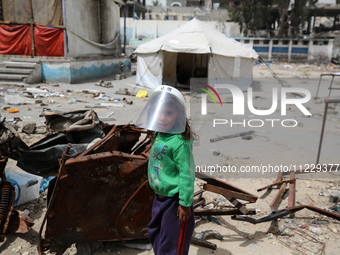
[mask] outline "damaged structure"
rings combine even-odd
[[[0,49],[0,54],[4,61],[5,68],[12,69],[7,72],[3,71],[0,77],[0,81],[13,81],[20,80],[29,83],[38,83],[44,80],[48,82],[59,82],[74,83],[86,80],[90,78],[100,78],[121,73],[121,66],[128,70],[130,63],[126,59],[121,57],[120,22],[120,8],[117,4],[120,0],[115,1],[107,0],[98,1],[94,0],[55,0],[51,1],[37,0],[18,0],[12,1],[2,0],[0,4]],[[22,70],[11,70],[15,68],[20,69],[25,68],[26,72]],[[13,58],[13,54],[19,57]],[[31,72],[26,71],[29,67]],[[31,56],[33,59],[26,58]]]

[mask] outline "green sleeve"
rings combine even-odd
[[[193,198],[194,192],[194,183],[195,179],[194,164],[192,152],[191,144],[189,140],[179,140],[182,142],[178,148],[174,153],[174,161],[178,169],[179,173],[179,204],[183,206],[188,207],[192,205]]]

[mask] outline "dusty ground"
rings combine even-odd
[[[326,254],[339,254],[340,250],[339,236],[340,222],[305,209],[296,213],[295,218],[285,217],[275,222],[268,222],[255,225],[250,223],[232,220],[229,216],[216,216],[216,224],[212,220],[197,218],[195,233],[199,233],[206,230],[216,230],[223,236],[223,240],[208,239],[218,247],[214,252],[207,248],[191,245],[189,254],[262,254],[323,254],[319,251],[324,248]],[[244,140],[237,138],[214,144],[206,152],[213,154],[212,150],[219,151],[218,163],[239,166],[246,164],[251,165],[257,165],[262,162],[304,164],[315,163],[320,135],[324,106],[323,99],[327,97],[328,93],[327,87],[331,79],[327,78],[323,82],[319,93],[320,99],[316,100],[311,100],[308,105],[313,117],[304,117],[295,109],[291,109],[290,113],[298,119],[300,125],[290,132],[281,132],[280,129],[256,130],[256,135],[250,140]],[[33,121],[42,126],[44,121],[39,115],[44,107],[65,112],[82,108],[86,105],[104,101],[93,99],[91,94],[85,94],[82,89],[88,89],[103,91],[111,98],[124,98],[114,93],[121,87],[125,87],[134,92],[142,89],[135,86],[135,77],[131,76],[124,80],[118,81],[110,80],[115,88],[104,88],[93,85],[95,81],[77,85],[63,84],[45,84],[29,85],[30,87],[41,86],[61,93],[63,97],[59,96],[46,98],[41,98],[45,106],[38,104],[10,106],[17,109],[21,112],[13,114],[3,114],[8,120],[15,117],[20,117],[24,122]],[[268,98],[268,91],[279,84],[277,80],[273,78],[273,73],[291,86],[308,88],[314,96],[321,73],[330,72],[340,72],[340,67],[329,65],[311,65],[284,63],[270,64],[270,70],[263,65],[254,65],[254,84],[257,88],[256,95],[261,97],[260,106],[265,105]],[[40,226],[46,211],[46,190],[37,200],[18,206],[16,210],[28,210],[35,223],[31,231],[25,234],[8,234],[4,242],[0,246],[0,253],[5,255],[20,254],[28,255],[37,253],[37,243]],[[329,202],[329,196],[332,191],[340,189],[340,181],[338,177],[328,178],[313,178],[307,179],[300,175],[296,185],[296,198],[297,204],[306,204],[329,210],[334,204]],[[213,175],[258,197],[257,204],[250,204],[247,208],[257,208],[256,218],[261,218],[271,213],[269,205],[278,190],[256,192],[259,188],[271,184],[276,178],[238,178],[234,176],[230,178],[226,175]],[[329,111],[321,157],[323,163],[339,163],[339,141],[340,123],[339,106],[335,105]],[[125,105],[121,107],[100,108],[94,109],[100,117],[104,117],[114,112],[111,116],[117,119],[108,123],[124,124],[135,121],[147,99],[140,99],[130,96],[125,96],[129,100],[133,100],[133,105]],[[153,254],[152,250],[144,250],[128,248],[117,242],[105,242],[93,254],[121,254],[125,255],[136,254],[144,255]],[[220,196],[205,192],[206,201],[216,201],[219,208],[230,204]],[[35,134],[29,135],[20,133],[21,137],[27,144],[32,144],[44,137],[44,134]],[[321,229],[322,235],[316,234],[305,228],[305,226],[314,226]],[[0,87],[17,89],[19,93],[22,89],[18,86],[8,86],[4,84]],[[77,249],[73,246],[68,249],[68,254],[77,254]],[[340,98],[340,91],[332,91],[332,98]],[[14,161],[10,161],[6,168],[17,168]],[[284,199],[281,203],[280,208],[286,208],[288,200]],[[210,137],[208,133],[200,137],[201,142]],[[84,100],[89,102],[78,102],[71,104],[72,99]],[[9,105],[2,99],[1,108]],[[57,173],[45,173],[46,177]],[[340,81],[336,80],[334,85],[340,85]],[[198,165],[201,159],[195,159]]]

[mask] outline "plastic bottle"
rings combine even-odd
[[[309,226],[309,228],[308,229],[314,233],[320,235],[322,234],[322,232],[320,228],[314,227],[313,226]]]

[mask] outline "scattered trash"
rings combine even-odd
[[[137,98],[142,98],[147,97],[148,94],[146,90],[139,90],[136,95]]]
[[[338,202],[338,203],[331,207],[330,206],[330,210],[334,211],[340,214],[340,202]]]
[[[100,86],[108,88],[112,88],[113,86],[111,82],[104,82],[103,80],[99,80],[99,82],[94,84],[97,86]]]
[[[131,94],[128,90],[127,88],[119,88],[119,90],[114,93],[116,94],[127,95],[131,95]]]
[[[8,94],[5,94],[4,97],[6,103],[10,105],[20,105],[29,104],[33,104],[36,102],[32,99],[24,97],[19,94],[12,95]]]
[[[18,109],[14,108],[13,109],[9,109],[4,111],[4,113],[15,113],[20,112]]]
[[[311,231],[316,234],[321,235],[322,235],[322,233],[321,229],[316,227],[310,226],[306,226],[306,230],[307,229]]]
[[[209,216],[208,215],[207,220],[218,225],[220,225],[220,224],[217,219],[217,218],[213,216]]]
[[[217,150],[213,150],[213,156],[220,156],[221,154],[221,152]]]
[[[214,230],[207,230],[200,233],[196,234],[195,233],[195,238],[199,239],[200,240],[205,240],[212,237],[219,240],[223,240],[223,236],[218,232]]]
[[[128,100],[125,98],[124,98],[121,100],[129,105],[132,105],[133,103],[133,101]]]
[[[340,191],[333,191],[330,195],[329,202],[333,203],[337,203],[339,201],[340,197]]]
[[[41,181],[40,186],[39,193],[41,193],[46,189],[48,188],[49,184],[50,181],[54,178],[56,177],[54,176],[50,176],[47,178],[43,178]]]
[[[30,174],[23,171],[15,170],[8,170],[7,168],[6,174],[7,182],[8,180],[15,189],[15,201],[14,206],[20,205],[33,200],[39,197],[40,181],[41,183],[42,178],[41,176]]]

